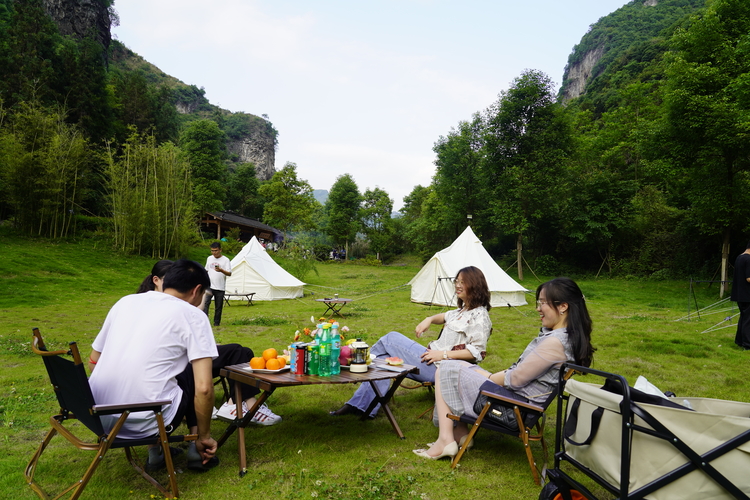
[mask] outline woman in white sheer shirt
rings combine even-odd
[[[583,294],[577,284],[569,278],[556,278],[539,286],[536,293],[536,303],[542,325],[539,335],[531,341],[517,361],[507,369],[496,373],[491,373],[476,366],[458,361],[442,363],[436,374],[436,405],[434,421],[439,428],[439,436],[429,449],[413,450],[417,455],[431,459],[456,456],[461,440],[470,432],[464,423],[456,423],[447,417],[448,413],[476,416],[473,410],[473,404],[479,394],[481,385],[488,379],[498,385],[492,391],[521,401],[540,403],[544,401],[558,382],[559,369],[563,362],[570,361],[583,366],[590,366],[594,350],[590,342],[592,325]]]

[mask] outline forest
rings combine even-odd
[[[323,206],[315,200],[308,182],[298,177],[295,163],[285,165],[268,180],[258,180],[253,163],[238,163],[227,148],[227,141],[251,127],[260,127],[276,141],[278,134],[266,117],[229,113],[209,104],[200,88],[185,85],[127,57],[128,49],[115,40],[107,49],[90,37],[61,36],[39,0],[0,0],[0,219],[22,234],[51,238],[101,238],[112,242],[118,251],[163,257],[179,255],[202,238],[196,221],[204,211],[227,210],[258,219],[283,231],[289,245],[312,250],[323,259],[332,248],[350,246],[350,256],[387,261],[401,254],[415,254],[424,259],[451,243],[469,223],[494,258],[506,266],[541,274],[584,273],[599,276],[725,279],[731,262],[750,237],[750,3],[740,0],[661,0],[654,6],[635,0],[595,23],[569,55],[568,70],[593,50],[602,53],[580,96],[566,97],[569,79],[558,90],[548,75],[532,68],[521,73],[484,110],[468,111],[465,119],[434,141],[435,173],[429,186],[414,186],[396,217],[389,194],[378,188],[361,193],[353,176],[342,171]],[[117,14],[111,1],[101,1],[115,23]]]

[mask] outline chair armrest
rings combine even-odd
[[[115,414],[121,413],[125,411],[135,412],[140,411],[152,411],[156,412],[161,411],[164,406],[172,403],[172,400],[159,400],[161,401],[144,402],[125,404],[93,405],[92,409],[93,413],[102,415]]]
[[[532,411],[540,413],[544,413],[545,408],[532,403],[526,403],[495,393],[488,391],[481,391],[481,394],[484,395],[493,400],[508,403],[508,404],[517,406],[521,409],[528,411]]]

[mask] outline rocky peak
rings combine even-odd
[[[93,32],[96,38],[106,51],[109,47],[111,40],[111,27],[113,19],[109,8],[103,0],[43,0],[44,9],[56,24],[61,34],[82,38]]]
[[[563,85],[561,89],[560,98],[563,103],[567,102],[580,96],[585,93],[587,84],[606,68],[598,68],[595,75],[594,72],[598,64],[609,48],[606,44],[607,37],[599,37],[600,42],[592,48],[588,48],[579,58],[576,53],[575,63],[570,63],[566,66],[563,77]],[[642,0],[642,7],[654,7],[659,4],[659,0]],[[630,12],[634,12],[634,9],[641,9],[633,2],[617,10],[630,9]],[[654,28],[652,36],[654,36],[658,31],[663,28],[660,24]],[[590,36],[592,30],[587,34],[583,38]],[[573,50],[580,50],[578,47]]]
[[[593,76],[593,69],[599,61],[604,53],[604,46],[600,46],[585,53],[582,59],[566,68],[564,79],[566,83],[562,96],[563,103],[576,98],[584,93],[586,84]]]
[[[256,177],[261,180],[270,180],[276,171],[275,168],[275,147],[273,137],[256,130],[252,130],[249,135],[240,139],[230,140],[227,141],[227,148],[230,154],[237,156],[237,163],[254,163],[256,170]]]

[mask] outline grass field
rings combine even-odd
[[[399,440],[384,417],[362,423],[356,418],[330,418],[327,413],[347,400],[354,387],[338,385],[280,389],[269,399],[269,406],[285,420],[274,427],[251,427],[246,434],[249,474],[239,479],[236,436],[218,451],[223,465],[207,474],[181,473],[178,478],[182,499],[199,499],[265,497],[270,498],[456,499],[475,498],[536,499],[540,489],[533,483],[520,441],[480,430],[476,445],[453,472],[447,461],[428,461],[415,457],[410,451],[433,440],[438,433],[428,418],[415,418],[433,403],[427,391],[399,391],[391,406],[407,439]],[[36,499],[23,480],[23,469],[47,429],[47,419],[57,408],[41,362],[29,349],[32,327],[39,327],[52,349],[76,340],[86,354],[111,305],[126,293],[132,293],[153,264],[152,259],[116,255],[100,242],[56,243],[15,237],[0,230],[0,246],[5,256],[0,265],[0,430],[4,449],[0,463],[0,498]],[[750,401],[746,377],[748,355],[733,345],[734,327],[701,333],[733,312],[695,317],[695,301],[701,308],[718,300],[718,290],[703,285],[690,296],[688,282],[579,279],[594,321],[595,367],[625,375],[632,384],[640,374],[661,388],[685,395]],[[320,264],[302,299],[225,307],[222,327],[214,329],[217,342],[238,342],[260,351],[271,346],[281,350],[291,342],[294,331],[310,325],[310,316],[319,316],[325,309],[314,299],[334,295],[355,299],[344,311],[351,334],[372,343],[391,329],[411,336],[418,321],[443,309],[410,303],[408,281],[420,268],[416,261],[403,261],[397,266],[372,267],[343,264]],[[509,366],[539,329],[539,318],[531,305],[513,309],[495,308],[491,312],[494,330],[485,367],[494,371]],[[84,493],[84,498],[150,499],[156,491],[132,471],[120,450],[110,452]],[[38,471],[38,479],[57,486],[80,475],[85,453],[70,449],[57,437]],[[196,249],[192,257],[204,262],[209,250]],[[213,433],[217,438],[227,425],[214,420]],[[532,276],[522,284],[532,290],[540,283]],[[674,321],[686,315],[691,306],[692,321]],[[434,326],[427,340],[439,332]]]

